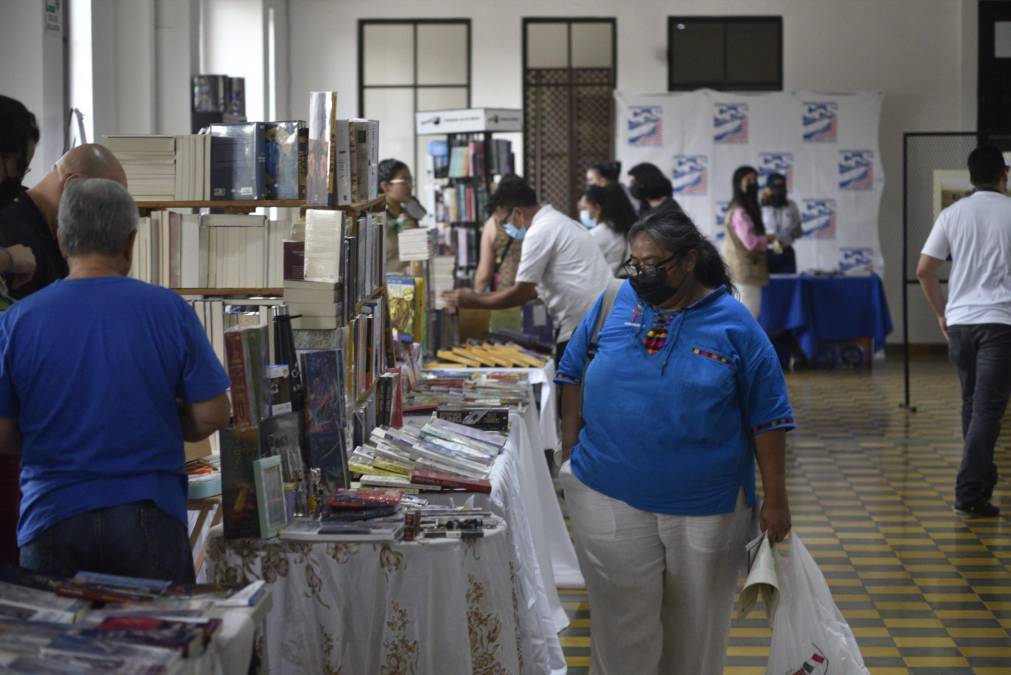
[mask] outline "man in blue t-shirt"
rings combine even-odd
[[[200,441],[229,423],[230,411],[226,391],[230,383],[191,308],[174,292],[128,278],[138,217],[135,203],[122,185],[106,179],[77,179],[69,183],[60,202],[58,240],[69,266],[69,276],[16,304],[0,318],[0,452],[22,452],[21,486],[23,494],[18,527],[21,566],[43,573],[70,576],[81,570],[168,580],[178,583],[193,582],[194,572],[188,538],[183,441]]]

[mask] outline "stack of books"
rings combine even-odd
[[[398,235],[399,256],[401,261],[423,261],[430,260],[435,254],[434,232],[427,228],[420,227],[402,230]]]
[[[403,531],[404,513],[400,505],[403,493],[399,490],[365,489],[340,489],[323,501],[320,519],[297,519],[281,531],[281,539],[299,541],[392,541],[398,539]]]
[[[0,591],[0,671],[15,673],[65,673],[69,674],[118,673],[172,674],[191,668],[190,661],[202,655],[221,627],[223,620],[209,616],[219,608],[257,606],[267,594],[262,580],[242,589],[204,588],[198,593],[170,587],[168,582],[94,574],[83,572],[70,579],[37,575],[13,568],[4,568]],[[92,602],[106,603],[102,610],[90,611]]]
[[[419,429],[408,426],[398,430],[386,427],[375,428],[366,442],[356,447],[349,461],[350,470],[361,475],[362,485],[388,485],[399,480],[403,487],[410,489],[432,489],[457,489],[480,492],[490,492],[491,487],[487,479],[494,461],[506,443],[507,436],[501,433],[486,431],[454,423],[444,419],[434,418]]]
[[[107,135],[106,144],[123,166],[127,179],[129,193],[138,201],[172,200],[176,198],[176,169],[175,165],[176,137],[167,135]]]
[[[544,356],[524,349],[518,345],[512,343],[500,344],[486,343],[471,343],[437,351],[436,355],[438,360],[427,364],[432,368],[440,368],[458,366],[474,368],[543,368],[548,360]]]
[[[288,307],[289,314],[292,318],[292,327],[296,329],[335,329],[343,323],[343,292],[340,285],[334,282],[316,281],[299,281],[288,279],[284,280],[284,299]]]
[[[175,200],[209,200],[211,193],[211,175],[212,137],[208,135],[181,135],[175,137]]]
[[[465,409],[475,411],[504,409],[521,413],[525,411],[530,399],[528,379],[525,372],[465,372],[457,370],[425,370],[405,398],[404,413],[415,414],[445,409]]]
[[[443,292],[455,289],[455,261],[453,256],[435,256],[432,260],[431,266],[432,288],[434,309],[440,310],[445,308],[445,302],[443,298]]]

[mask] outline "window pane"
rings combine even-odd
[[[777,84],[780,78],[779,69],[780,46],[779,42],[780,36],[778,24],[773,22],[732,22],[727,25],[727,79],[730,83],[741,84]]]
[[[399,159],[410,165],[413,172],[415,127],[414,112],[414,90],[409,88],[364,89],[364,117],[380,121],[380,159],[391,157]]]
[[[607,68],[612,67],[613,43],[611,24],[602,22],[586,22],[571,24],[572,38],[572,68]]]
[[[672,85],[683,86],[690,86],[694,84],[718,83],[724,81],[724,26],[722,22],[696,22],[692,21],[680,22],[674,21],[671,26],[670,37],[670,77]]]
[[[467,108],[467,87],[453,87],[443,88],[418,88],[418,111],[463,108]]]
[[[568,67],[568,36],[567,23],[527,23],[527,68],[563,68]]]
[[[418,84],[468,84],[467,32],[467,26],[460,24],[419,24],[417,28],[418,50]]]
[[[364,28],[363,52],[364,66],[363,85],[411,85],[414,81],[414,68],[413,57],[414,49],[413,24],[366,24]]]

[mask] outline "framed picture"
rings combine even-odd
[[[281,457],[276,455],[259,459],[254,462],[254,476],[261,538],[272,538],[278,535],[280,531],[287,523],[287,516],[282,476]]]

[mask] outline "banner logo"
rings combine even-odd
[[[748,143],[748,105],[744,103],[716,103],[713,120],[714,134],[714,141],[719,144]]]
[[[730,204],[730,201],[717,201],[715,204],[715,217],[716,231],[715,236],[718,241],[722,241],[726,237],[727,216]]]
[[[759,153],[759,183],[760,187],[766,187],[769,174],[778,173],[786,177],[788,191],[793,189],[793,153],[784,152]]]
[[[674,164],[672,172],[673,193],[677,195],[704,195],[707,191],[707,157],[703,155],[675,155],[673,159]]]
[[[628,139],[629,145],[634,147],[657,146],[662,144],[662,106],[631,106],[627,123]]]
[[[865,272],[868,273],[873,272],[874,266],[874,249],[869,247],[840,247],[840,258],[838,266],[841,273]]]
[[[805,199],[802,201],[801,222],[804,236],[816,239],[834,239],[836,232],[836,199]]]
[[[811,142],[835,143],[837,139],[838,123],[838,104],[834,102],[808,102],[804,104],[803,123],[803,141]]]
[[[872,190],[874,185],[873,165],[874,159],[873,152],[868,150],[841,150],[839,160],[839,190],[863,191]]]

